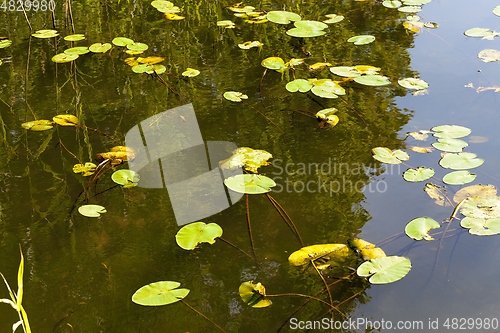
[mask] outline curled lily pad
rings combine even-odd
[[[196,222],[187,225],[181,228],[177,233],[175,237],[178,245],[182,248],[186,250],[192,250],[196,248],[198,244],[205,242],[206,243],[213,244],[215,243],[215,239],[221,236],[223,232],[222,228],[215,223],[206,224],[202,222]]]
[[[313,85],[310,81],[303,79],[295,79],[295,80],[288,82],[285,87],[287,91],[292,92],[297,92],[297,91],[301,92],[305,92],[310,91]]]
[[[428,179],[432,177],[433,176],[435,172],[433,169],[429,168],[421,167],[416,168],[418,169],[407,169],[403,175],[403,177],[406,181],[413,182],[423,181]]]
[[[261,62],[261,64],[262,66],[273,70],[282,70],[286,68],[284,61],[279,57],[269,57],[265,59]]]
[[[84,40],[85,38],[84,34],[73,34],[64,37],[64,40],[69,41],[77,41]]]
[[[320,258],[329,257],[326,259],[330,259],[332,257],[344,257],[348,256],[350,251],[348,247],[344,244],[318,244],[304,247],[294,252],[289,256],[288,260],[290,264],[296,266],[300,266],[308,263],[312,260],[316,260]]]
[[[500,218],[495,218],[487,219],[466,217],[460,221],[460,225],[464,228],[469,229],[469,233],[471,234],[484,236],[485,235],[494,235],[500,233]]]
[[[476,154],[470,153],[461,153],[457,154],[448,154],[443,157],[438,163],[444,168],[449,168],[453,170],[457,170],[468,169],[476,168],[484,163],[483,159],[476,158]]]
[[[500,61],[500,51],[493,49],[487,49],[480,51],[478,54],[478,58],[479,58],[484,62],[489,62]]]
[[[238,47],[242,49],[249,49],[253,47],[262,47],[264,44],[259,41],[248,41],[241,44],[238,44]]]
[[[147,285],[140,288],[134,293],[132,297],[132,301],[137,304],[147,306],[159,306],[171,304],[179,301],[186,297],[191,290],[183,288],[177,289],[181,284],[179,282],[171,281],[159,281]]]
[[[382,249],[377,247],[373,244],[369,242],[365,241],[361,239],[354,239],[348,241],[348,245],[353,249],[356,251],[359,251],[359,253],[363,259],[364,260],[369,260],[379,258],[386,257],[385,253]]]
[[[236,27],[234,23],[232,21],[228,20],[217,21],[217,26],[223,27],[226,28],[234,28]]]
[[[389,79],[387,77],[380,75],[362,75],[364,76],[359,76],[354,78],[354,81],[360,84],[366,85],[369,86],[380,86],[389,85],[390,83]]]
[[[192,68],[187,68],[186,71],[183,72],[182,75],[188,77],[194,77],[200,74],[200,71]]]
[[[448,152],[456,153],[461,152],[464,147],[468,146],[468,143],[462,140],[451,138],[440,138],[437,143],[433,143],[432,146],[435,148],[443,151]]]
[[[45,30],[39,30],[37,31],[33,34],[31,35],[37,38],[50,38],[55,37],[59,35],[57,31],[55,30],[47,29],[43,29]]]
[[[230,189],[234,191],[239,193],[252,194],[260,194],[269,192],[276,184],[271,178],[262,175],[252,174],[245,174],[241,175],[238,175],[225,179],[224,184]]]
[[[253,281],[248,281],[241,284],[239,288],[239,293],[242,299],[246,304],[255,308],[261,308],[266,307],[272,304],[271,300],[266,297],[266,293],[265,288],[261,283],[254,284]]]
[[[316,117],[320,120],[321,120],[327,123],[333,127],[334,126],[339,122],[339,119],[337,115],[334,114],[338,111],[336,108],[328,108],[320,111],[316,113]]]
[[[370,276],[369,281],[373,284],[384,284],[394,282],[404,277],[411,270],[411,263],[408,258],[396,256],[392,256],[388,257],[383,257],[370,260],[365,262],[357,268],[357,274],[362,277],[366,277]]]
[[[347,41],[355,44],[356,45],[363,45],[371,43],[375,40],[375,37],[371,35],[358,35],[360,36],[355,36],[348,39]]]
[[[433,136],[441,138],[459,138],[464,137],[470,134],[471,130],[468,128],[460,126],[454,125],[440,125],[442,126],[438,126],[431,128],[431,131],[435,132]]]
[[[42,131],[50,129],[54,128],[53,127],[53,122],[48,120],[35,120],[37,121],[32,121],[24,123],[21,126],[26,129],[34,131]]]
[[[88,47],[75,47],[67,49],[64,52],[65,54],[72,55],[72,54],[81,55],[88,53],[89,51]]]
[[[289,21],[300,21],[301,19],[300,15],[293,13],[285,11],[272,11],[268,13],[267,13],[266,17],[269,21],[280,24],[287,24],[291,22]]]
[[[134,42],[133,40],[125,37],[117,37],[112,40],[112,43],[117,46],[125,46],[129,44],[133,44]]]
[[[429,196],[429,197],[435,201],[435,203],[441,206],[451,206],[450,202],[445,195],[447,191],[443,188],[437,185],[431,183],[427,183],[424,188],[424,190]]]
[[[398,84],[405,88],[410,89],[424,89],[428,88],[428,83],[423,80],[415,78],[404,78],[406,79],[402,79],[398,80]]]
[[[384,163],[393,164],[398,164],[409,159],[409,155],[405,152],[400,150],[396,150],[392,151],[390,149],[383,147],[377,147],[372,149],[373,156],[375,159]]]
[[[5,40],[0,41],[0,48],[5,48],[11,45],[12,43],[12,41],[7,39]]]
[[[331,14],[326,14],[325,16],[330,18],[322,22],[329,24],[336,23],[337,23],[343,20],[344,18],[344,16],[343,15]]]
[[[396,0],[384,0],[382,4],[384,7],[391,8],[397,8],[401,7],[402,3],[400,1]]]
[[[461,185],[466,184],[471,182],[476,178],[476,174],[472,174],[468,171],[455,171],[445,175],[443,178],[443,182],[447,184],[454,185]]]
[[[90,51],[96,53],[104,53],[111,49],[112,47],[113,46],[109,43],[103,43],[105,44],[99,43],[93,43],[89,48]]]
[[[169,20],[182,20],[186,18],[183,16],[178,15],[174,13],[165,13],[164,16]]]
[[[235,102],[241,102],[242,99],[248,99],[248,96],[242,93],[233,91],[228,91],[223,94],[223,95],[225,99]]]
[[[126,45],[127,49],[134,51],[144,51],[148,49],[148,45],[144,43],[134,42],[136,43],[131,43]]]
[[[428,233],[431,229],[440,228],[440,224],[432,218],[424,217],[420,217],[412,220],[406,225],[405,230],[406,235],[416,240],[423,240],[421,239],[430,240],[434,240]]]
[[[253,173],[257,173],[258,168],[271,164],[267,161],[273,156],[269,152],[262,150],[258,150],[247,147],[240,147],[233,151],[233,155],[227,159],[219,162],[220,168],[226,170],[233,170],[239,168],[243,168],[247,171]]]
[[[72,115],[58,115],[54,117],[53,116],[53,121],[59,125],[62,126],[77,126],[79,123],[78,119],[76,116]]]
[[[136,186],[140,179],[138,174],[134,171],[133,170],[121,169],[123,170],[118,170],[113,173],[111,177],[114,182],[118,184],[123,185],[124,188],[131,188]]]
[[[78,210],[81,215],[88,217],[100,217],[100,215],[107,212],[105,208],[105,207],[98,205],[94,205],[90,204],[92,205],[84,205],[79,207]]]
[[[71,54],[62,53],[54,55],[51,60],[54,62],[59,63],[65,63],[70,62],[75,60],[80,56],[77,54]]]
[[[95,171],[97,167],[94,163],[88,162],[87,161],[84,165],[80,164],[75,164],[73,167],[73,172],[76,173],[82,173],[84,177],[85,176],[89,176],[95,173]]]

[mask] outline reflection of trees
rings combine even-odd
[[[87,315],[74,310],[81,331],[94,331],[99,325],[124,331],[119,323],[127,313],[134,319],[144,315],[158,328],[166,321],[175,327],[205,326],[204,320],[186,319],[190,315],[177,307],[159,315],[154,311],[128,309],[129,294],[140,286],[156,280],[175,279],[191,290],[189,304],[200,304],[213,311],[213,319],[234,328],[274,327],[278,318],[286,318],[303,300],[279,301],[256,318],[252,309],[242,308],[236,292],[242,279],[261,279],[271,293],[286,292],[316,293],[322,286],[316,275],[290,275],[286,257],[300,246],[265,198],[251,197],[250,207],[258,255],[265,269],[261,271],[245,258],[220,244],[189,252],[179,250],[172,239],[177,229],[166,193],[143,189],[107,191],[95,199],[109,211],[101,220],[87,220],[68,212],[87,181],[70,171],[76,161],[55,144],[60,140],[84,162],[116,144],[105,137],[75,129],[62,128],[47,132],[24,134],[20,124],[33,118],[25,103],[29,103],[38,119],[49,119],[58,113],[75,113],[82,122],[119,139],[134,125],[148,117],[180,104],[193,102],[204,139],[232,141],[239,145],[268,150],[284,165],[303,163],[342,163],[352,168],[362,165],[378,169],[369,151],[375,146],[401,147],[396,133],[410,120],[409,112],[397,108],[393,98],[405,92],[396,86],[397,78],[413,76],[407,49],[412,46],[412,37],[406,33],[399,22],[400,13],[375,4],[351,1],[315,3],[292,1],[247,4],[264,9],[282,9],[282,5],[308,19],[322,19],[325,13],[346,14],[346,20],[330,26],[328,36],[309,39],[297,39],[285,35],[287,27],[270,23],[250,25],[235,17],[218,2],[183,1],[185,21],[167,21],[147,2],[107,2],[83,1],[73,6],[76,33],[86,33],[87,40],[76,45],[111,41],[112,37],[125,36],[150,45],[146,55],[162,56],[169,75],[161,75],[171,88],[161,84],[151,76],[135,74],[123,60],[129,56],[117,47],[105,55],[84,55],[73,64],[52,64],[51,57],[69,46],[64,40],[25,39],[29,33],[24,20],[9,13],[1,14],[14,45],[1,51],[12,56],[12,62],[0,65],[0,79],[7,85],[0,88],[0,108],[4,129],[0,149],[2,222],[8,232],[0,236],[2,257],[17,257],[17,242],[30,252],[26,259],[33,272],[26,284],[26,309],[34,309],[33,326],[48,327],[84,301]],[[344,242],[358,233],[371,215],[361,206],[365,193],[349,190],[335,193],[280,193],[273,194],[292,217],[307,244]],[[335,65],[367,64],[379,67],[393,82],[392,86],[376,88],[344,83],[347,94],[340,99],[326,100],[310,94],[288,93],[283,86],[293,78],[336,78],[326,69],[311,74],[304,65],[284,75],[269,70],[260,83],[264,69],[259,62],[268,56],[280,56],[285,60],[308,57],[305,52],[311,53],[306,63],[329,62]],[[225,236],[244,247],[248,242],[243,207],[241,203],[209,219],[223,225]],[[319,129],[315,120],[293,110],[315,113],[326,106],[339,108],[340,123],[333,129]],[[285,137],[267,120],[246,106],[224,100],[220,95],[227,90],[241,91],[249,96],[248,102],[274,121],[285,133]],[[321,181],[370,184],[370,176],[364,173],[321,174]],[[339,302],[362,290],[362,283],[350,282],[333,295]],[[374,34],[378,39],[370,45],[355,46],[344,41],[357,34]],[[240,50],[235,44],[258,39],[266,45],[262,50]],[[303,174],[283,175],[293,182],[317,181],[318,174],[307,172]],[[187,67],[197,68],[203,74],[188,81],[179,76]],[[37,28],[49,28],[45,15],[32,15],[29,20]],[[325,312],[317,303],[301,312],[305,319]],[[216,20],[231,19],[238,25],[233,31],[216,27]],[[101,190],[111,186],[108,174],[97,184]],[[64,37],[63,11],[59,8],[57,23]],[[360,297],[342,306],[342,311],[349,313]],[[15,275],[16,261],[1,269]],[[272,178],[276,168],[268,166],[261,171]],[[142,329],[131,320],[124,320],[137,331]],[[65,311],[46,304],[63,304]],[[28,45],[30,52],[28,73],[27,53]],[[98,318],[104,318],[104,324],[96,324]]]

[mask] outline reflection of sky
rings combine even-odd
[[[499,117],[500,97],[493,90],[477,93],[475,89],[464,87],[470,83],[476,88],[481,87],[500,86],[500,63],[483,63],[476,56],[483,49],[498,48],[498,42],[463,36],[463,32],[473,27],[481,27],[500,30],[500,17],[495,16],[492,11],[497,4],[492,2],[452,1],[434,1],[424,6],[420,14],[423,22],[435,22],[440,25],[438,29],[425,29],[415,39],[414,48],[409,49],[412,58],[411,67],[421,78],[429,83],[428,95],[420,96],[407,95],[396,99],[398,107],[415,111],[413,118],[399,135],[404,138],[405,133],[444,124],[454,124],[469,127],[472,131],[471,136],[486,136],[490,141],[478,144],[471,143],[463,151],[475,153],[486,161],[482,166],[470,171],[478,174],[473,184],[487,184],[500,185],[499,157],[497,152],[500,141],[497,135],[500,125]],[[455,220],[449,228],[464,230],[459,237],[455,236],[443,240],[437,265],[431,279],[426,283],[434,267],[438,242],[426,243],[414,241],[405,236],[382,247],[388,255],[398,254],[409,256],[414,266],[406,278],[391,285],[373,286],[369,292],[374,301],[359,308],[358,317],[362,313],[376,320],[422,320],[428,326],[428,319],[440,318],[440,325],[449,317],[494,318],[497,314],[494,305],[498,304],[499,293],[496,283],[499,272],[500,250],[498,246],[499,236],[482,237],[471,235],[459,226],[459,221]],[[365,225],[361,237],[371,242],[376,242],[404,230],[406,224],[415,217],[426,216],[440,221],[452,215],[453,207],[439,207],[422,190],[426,182],[406,183],[399,174],[381,176],[376,179],[386,181],[389,189],[384,193],[365,193],[372,220]],[[436,169],[436,178],[441,178],[450,171],[439,167],[440,150],[429,154],[420,154],[408,151],[411,157],[406,163],[412,167],[424,166]],[[431,137],[425,142],[407,139],[408,146],[415,145],[428,146],[436,140]],[[417,245],[406,254],[399,252],[408,244]],[[450,186],[451,192],[458,190],[460,186]]]

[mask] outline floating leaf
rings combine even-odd
[[[77,41],[84,40],[85,38],[84,34],[73,34],[64,37],[64,40],[69,41]]]
[[[437,185],[431,183],[427,183],[425,186],[424,191],[428,194],[430,198],[434,200],[437,205],[444,206],[451,206],[451,204],[445,195],[446,190]]]
[[[439,27],[439,24],[438,24],[434,22],[426,22],[425,24],[424,22],[424,27],[431,29],[434,29]]]
[[[89,176],[95,173],[95,171],[97,167],[94,163],[88,162],[87,161],[84,165],[80,164],[75,164],[73,167],[73,172],[76,173],[83,173],[83,176]]]
[[[500,218],[484,219],[466,217],[460,221],[460,225],[464,228],[469,229],[469,233],[471,234],[484,236],[485,235],[494,235],[500,233]]]
[[[194,77],[200,74],[200,71],[192,68],[186,68],[186,71],[183,72],[182,75],[188,77]]]
[[[363,45],[371,43],[375,40],[375,37],[371,35],[358,35],[360,36],[355,36],[348,39],[347,41],[355,44],[356,45]]]
[[[186,18],[183,16],[178,15],[174,13],[165,13],[164,16],[169,20],[182,20]],[[175,10],[177,13],[177,9],[176,9],[172,10],[173,11]]]
[[[440,138],[439,140],[438,138],[438,143],[433,143],[432,146],[437,149],[447,152],[449,152],[456,153],[461,152],[464,147],[468,146],[468,143],[462,140],[451,138]]]
[[[492,185],[487,185],[475,184],[477,185],[472,185],[461,189],[456,193],[453,199],[454,202],[457,203],[461,202],[465,198],[477,196],[483,198],[489,197],[496,196],[497,192],[497,188]]]
[[[485,28],[473,28],[464,32],[465,35],[471,37],[485,37],[490,36],[497,33],[494,31],[489,30],[491,29]]]
[[[215,223],[206,224],[202,222],[194,222],[196,223],[191,223],[181,228],[177,233],[175,237],[178,245],[182,248],[186,250],[192,250],[196,248],[198,244],[203,242],[211,244],[215,244],[215,239],[221,236],[223,232],[222,228]]]
[[[464,137],[470,134],[471,130],[468,128],[460,126],[454,125],[440,125],[442,126],[438,126],[431,128],[431,131],[435,132],[433,136],[441,138],[459,138]]]
[[[132,67],[132,71],[133,71],[136,73],[144,73],[153,70],[153,65],[144,64],[140,64]]]
[[[48,120],[35,120],[37,121],[32,121],[24,123],[21,126],[26,129],[36,131],[42,131],[50,129],[54,128],[53,127],[53,122]]]
[[[406,225],[405,230],[406,235],[416,240],[420,240],[424,239],[429,241],[434,239],[427,233],[432,229],[441,228],[440,224],[432,218],[424,217],[420,217],[412,220]]]
[[[299,91],[304,93],[308,91],[312,88],[313,84],[309,81],[304,79],[295,79],[295,80],[288,82],[285,87],[287,91],[291,92],[295,92]]]
[[[411,146],[413,147],[409,147],[409,149],[415,152],[422,153],[429,153],[433,151],[434,150],[430,147],[423,147]]]
[[[431,0],[402,0],[405,5],[413,5],[418,6],[426,4],[431,2]]]
[[[390,149],[383,147],[377,147],[372,149],[373,156],[375,159],[384,163],[393,164],[398,164],[409,159],[409,155],[405,152],[400,150],[391,151]]]
[[[443,178],[443,182],[447,184],[454,185],[461,185],[466,184],[471,182],[476,178],[476,174],[472,174],[468,171],[455,171],[445,175]]]
[[[380,86],[389,85],[390,83],[389,79],[387,77],[380,75],[362,75],[364,76],[359,76],[354,78],[354,81],[360,84],[371,86]]]
[[[406,134],[410,136],[411,136],[415,139],[421,141],[426,141],[426,140],[428,137],[428,132],[430,131],[421,131],[417,132],[413,132]]]
[[[162,8],[170,8],[174,7],[174,4],[172,2],[164,0],[155,0],[151,2],[151,4],[152,6],[157,9]]]
[[[226,28],[235,28],[235,24],[232,21],[228,20],[217,21],[217,26],[223,27]]]
[[[473,196],[475,197],[469,197],[464,200],[462,204],[460,213],[466,216],[472,218],[483,219],[500,218],[500,198],[495,196],[485,197]]]
[[[386,0],[384,1],[383,1],[382,5],[388,8],[396,8],[401,7],[402,3],[400,1],[396,0]]]
[[[135,42],[137,43],[131,43],[126,45],[127,49],[134,51],[144,51],[148,49],[148,45],[143,43]]]
[[[104,206],[96,205],[89,204],[91,205],[84,205],[79,207],[78,210],[81,215],[88,217],[100,217],[100,215],[107,212]]]
[[[261,62],[261,64],[262,66],[273,70],[282,70],[286,68],[284,61],[279,57],[269,57],[265,59]]]
[[[329,63],[325,63],[319,62],[309,66],[309,70],[311,71],[315,71],[320,70],[328,66],[330,66],[333,64]]]
[[[54,55],[51,60],[54,62],[59,63],[65,63],[73,61],[79,57],[79,55],[77,54],[71,54],[62,53]]]
[[[111,149],[110,152],[104,153],[96,154],[96,160],[99,164],[106,160],[110,160],[112,166],[118,165],[125,161],[132,160],[134,159],[136,155],[135,151],[131,148],[123,146],[116,146]]]
[[[89,48],[90,51],[96,53],[104,53],[111,49],[112,47],[113,46],[109,43],[103,43],[105,44],[99,43],[93,43]]]
[[[134,42],[133,40],[125,37],[117,37],[112,40],[112,43],[117,46],[127,46],[125,45],[133,44]]]
[[[343,15],[331,14],[326,14],[325,16],[330,18],[322,22],[329,24],[336,23],[337,23],[343,20],[344,18],[344,16]]]
[[[258,41],[248,41],[241,44],[238,44],[238,46],[242,49],[249,49],[253,47],[262,47],[264,44]]]
[[[166,72],[166,67],[163,65],[159,64],[155,64],[154,66],[153,64],[151,70],[146,71],[147,74],[151,74],[155,73],[159,75],[160,74],[162,74]]]
[[[252,194],[260,194],[269,192],[276,184],[271,178],[265,176],[253,174],[245,174],[241,175],[238,175],[225,179],[224,184],[230,189],[234,191],[239,193]]]
[[[403,177],[406,181],[413,182],[423,181],[428,179],[432,177],[433,176],[435,172],[433,169],[429,168],[421,167],[416,168],[418,169],[407,169],[403,175]]]
[[[338,67],[331,67],[330,70],[333,73],[340,76],[345,77],[357,77],[361,75],[354,67],[340,66],[336,66]]]
[[[5,40],[0,41],[0,48],[5,48],[11,45],[12,43],[12,41],[7,39]]]
[[[54,117],[53,116],[53,121],[59,125],[62,126],[77,126],[79,123],[78,119],[76,116],[72,115],[58,115]]]
[[[410,89],[424,89],[428,88],[428,84],[423,80],[415,78],[404,78],[406,79],[402,79],[398,80],[398,84],[405,88]]]
[[[293,28],[287,31],[286,34],[295,37],[315,37],[323,35],[326,33],[324,29],[328,28],[328,25],[322,22],[307,20],[302,21],[298,21],[294,23],[295,28]]]
[[[140,288],[134,293],[132,297],[132,301],[137,304],[147,306],[160,306],[174,303],[179,301],[186,297],[189,294],[190,290],[185,288],[177,289],[180,285],[180,282],[170,281],[159,281],[147,285]]]
[[[406,17],[407,20],[413,22],[418,22],[422,19],[417,15],[410,15]]]
[[[333,127],[334,126],[339,122],[339,119],[337,115],[334,114],[338,111],[336,108],[328,108],[320,111],[316,113],[316,117],[320,120],[324,121]]]
[[[316,81],[312,89],[311,88],[311,92],[317,96],[325,98],[338,98],[338,95],[345,95],[345,89],[342,87],[336,82],[326,79],[328,80],[320,80]]]
[[[31,35],[37,38],[50,38],[55,37],[59,35],[56,30],[45,29],[43,30],[39,30],[37,31],[33,34]]]
[[[391,256],[389,257],[385,257],[373,259],[365,262],[357,268],[357,272],[358,276],[365,277],[371,276],[369,280],[371,284],[384,284],[394,282],[404,277],[411,270],[411,263],[408,258],[396,256]]]
[[[493,9],[493,13],[498,16],[500,16],[500,6],[498,6]]]
[[[280,24],[287,24],[291,22],[289,21],[300,21],[301,19],[300,15],[294,13],[283,11],[272,11],[268,13],[267,13],[266,17],[269,21]]]
[[[239,7],[236,5],[234,6],[228,7],[228,9],[234,12],[240,13],[253,12],[255,9],[255,7],[251,6]]]
[[[139,181],[139,176],[136,172],[132,170],[122,169],[123,170],[118,170],[113,173],[111,177],[114,182],[118,184],[123,185],[124,188],[131,188],[136,186]]]
[[[387,257],[385,253],[382,249],[377,247],[373,244],[363,240],[359,239],[354,239],[352,240],[348,240],[348,243],[350,247],[356,251],[359,251],[363,260],[367,260],[379,258],[383,257]]]
[[[77,55],[82,55],[88,53],[89,51],[88,47],[74,47],[65,50],[64,53],[70,55],[76,54]]]
[[[500,51],[492,49],[486,49],[479,52],[478,57],[479,58],[484,62],[489,62],[500,61]]]
[[[406,13],[416,13],[421,11],[422,9],[421,7],[417,6],[403,6],[398,8],[398,11]]]
[[[233,91],[228,91],[223,94],[223,95],[225,99],[235,102],[241,102],[242,99],[248,99],[248,96],[242,93]]]
[[[294,252],[290,255],[288,259],[290,264],[296,266],[300,266],[308,263],[312,260],[316,260],[322,258],[329,260],[331,258],[342,258],[347,257],[350,251],[348,247],[344,244],[318,244],[304,247]]]
[[[249,281],[241,284],[239,288],[239,293],[242,299],[246,304],[251,306],[255,308],[261,308],[266,307],[272,304],[271,300],[269,300],[266,296],[265,288],[260,282],[254,285],[253,281]]]
[[[233,170],[239,168],[243,168],[247,171],[253,173],[257,173],[257,168],[271,164],[267,161],[273,156],[269,152],[262,150],[257,150],[247,147],[240,147],[233,151],[233,155],[227,159],[219,162],[219,167],[224,170]]]
[[[461,153],[457,154],[448,154],[443,157],[438,163],[444,168],[449,168],[453,170],[457,170],[468,169],[476,168],[484,163],[483,159],[476,158],[476,154],[470,153]]]

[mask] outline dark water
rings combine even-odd
[[[475,88],[500,86],[498,63],[482,63],[477,57],[478,51],[494,47],[496,42],[463,36],[463,31],[475,27],[499,28],[500,18],[493,14],[494,1],[434,1],[423,6],[422,21],[438,22],[440,28],[410,34],[401,26],[406,14],[369,1],[251,1],[244,3],[263,10],[289,10],[311,20],[325,20],[325,14],[343,14],[347,19],[329,26],[326,36],[300,39],[286,36],[287,27],[271,23],[250,25],[227,9],[231,2],[190,1],[176,2],[186,20],[169,21],[146,1],[72,2],[74,31],[87,37],[74,45],[85,46],[123,36],[149,45],[143,56],[162,56],[168,74],[161,75],[166,85],[149,75],[134,73],[124,61],[129,56],[119,46],[104,54],[85,54],[71,64],[55,64],[50,58],[70,46],[62,37],[71,33],[71,23],[65,20],[64,4],[56,1],[55,24],[61,36],[53,39],[33,39],[21,11],[0,13],[0,35],[14,41],[11,47],[0,49],[0,107],[2,127],[0,134],[0,270],[15,289],[20,245],[25,257],[25,295],[23,301],[33,332],[215,332],[215,327],[181,303],[158,307],[144,307],[132,303],[131,296],[140,286],[162,280],[178,281],[192,292],[184,300],[229,332],[275,332],[306,299],[292,296],[274,297],[271,307],[256,310],[243,303],[237,291],[240,283],[251,280],[264,284],[268,294],[296,293],[314,296],[324,285],[315,272],[303,273],[289,266],[287,257],[302,246],[263,194],[249,197],[252,232],[259,264],[220,240],[189,252],[179,248],[174,239],[179,228],[167,191],[159,189],[114,187],[109,170],[88,191],[88,202],[104,206],[108,211],[99,218],[84,218],[74,208],[84,204],[88,179],[71,172],[77,161],[67,150],[86,163],[118,144],[124,144],[126,133],[143,120],[177,106],[192,102],[204,141],[224,141],[273,153],[274,164],[258,170],[279,183],[272,195],[290,215],[306,244],[343,243],[357,236],[375,244],[404,230],[406,223],[418,216],[429,216],[440,222],[450,216],[454,208],[438,206],[422,190],[424,183],[405,183],[401,177],[407,166],[386,166],[372,159],[371,149],[378,146],[404,149],[412,155],[407,165],[433,167],[438,178],[447,173],[437,165],[440,151],[420,155],[406,149],[412,145],[429,145],[433,140],[421,143],[405,138],[405,133],[444,124],[455,124],[472,128],[472,135],[486,137],[489,141],[464,148],[485,159],[473,184],[497,184],[500,179],[498,149],[498,103],[495,90],[476,92]],[[338,309],[354,320],[365,318],[375,321],[422,321],[425,332],[437,318],[440,332],[447,318],[480,318],[497,318],[499,261],[498,236],[471,236],[454,220],[447,239],[423,243],[402,236],[381,246],[388,255],[405,255],[413,262],[408,276],[390,285],[371,285],[357,278],[339,282],[331,289],[334,305],[345,301]],[[264,70],[260,61],[271,56],[306,59],[305,63],[328,62],[336,66],[364,64],[380,67],[393,84],[385,87],[367,87],[352,83],[343,84],[347,92],[341,99],[325,99],[310,94],[286,92],[285,83],[295,78],[335,78],[327,69],[312,73],[303,64],[285,74]],[[202,221],[218,223],[224,230],[223,238],[251,253],[244,199],[227,209]],[[75,114],[81,123],[107,134],[61,126],[45,132],[26,131],[20,124],[35,119],[49,119],[58,114]],[[418,77],[429,83],[428,94],[416,97],[396,83],[398,78]],[[339,124],[332,128],[320,128],[313,114],[328,106],[338,108]],[[299,320],[320,320],[329,309],[318,302],[311,302],[293,316]],[[50,12],[27,13],[34,30],[53,28]],[[0,307],[0,332],[10,332],[17,315],[7,304]],[[374,43],[356,47],[345,40],[360,33],[377,36]],[[232,89],[248,95],[247,105],[225,100],[221,94]],[[257,39],[265,44],[262,49],[241,50],[236,44]],[[187,80],[180,74],[188,67],[200,70],[201,75]],[[237,24],[234,30],[217,27],[218,20],[231,20]],[[329,272],[327,282],[349,273],[349,269]],[[319,176],[314,165],[323,165],[329,171]],[[8,290],[0,288],[0,297],[8,297]],[[476,331],[495,332],[483,326]],[[345,320],[337,311],[334,320]],[[326,181],[328,193],[320,186]]]

